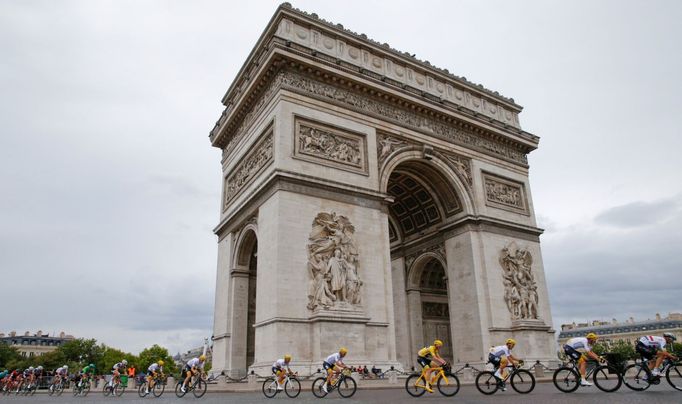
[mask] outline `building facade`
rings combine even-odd
[[[13,347],[24,357],[40,356],[47,352],[53,351],[66,342],[74,339],[73,335],[66,335],[63,331],[57,336],[51,336],[40,331],[34,334],[27,331],[22,335],[17,334],[15,330],[7,334],[0,333],[0,343],[4,343]]]
[[[599,336],[601,343],[610,344],[618,342],[624,342],[634,344],[640,338],[644,336],[655,335],[659,336],[666,332],[673,333],[678,339],[682,338],[682,313],[669,313],[667,317],[663,318],[657,313],[655,319],[643,321],[636,321],[632,318],[622,323],[614,319],[610,322],[596,320],[589,323],[573,324],[563,324],[558,340],[561,347],[568,339],[576,337],[583,337],[592,331]]]
[[[538,147],[539,138],[521,129],[518,116],[522,108],[514,101],[342,27],[285,5],[279,7],[221,102],[226,107],[210,134],[211,145],[222,150],[223,189],[220,222],[214,230],[219,239],[213,345],[213,369],[237,376],[253,371],[269,374],[271,362],[285,353],[292,353],[297,369],[319,369],[322,359],[344,346],[350,349],[346,363],[408,368],[414,365],[417,350],[438,338],[444,341],[443,355],[454,363],[485,363],[488,348],[512,336],[518,340],[517,353],[526,359],[547,362],[555,358],[555,342],[537,227],[529,184],[527,154]]]

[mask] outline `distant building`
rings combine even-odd
[[[655,320],[636,321],[631,317],[626,321],[622,323],[613,318],[611,322],[600,321],[596,320],[591,323],[575,323],[562,325],[558,340],[560,346],[564,344],[568,339],[575,337],[581,337],[593,332],[599,336],[601,342],[608,344],[615,343],[621,341],[634,344],[640,337],[650,335],[661,335],[666,332],[670,332],[678,338],[682,337],[682,313],[669,313],[667,317],[663,319],[657,312]]]
[[[32,335],[28,330],[22,335],[18,335],[16,331],[12,331],[8,334],[0,333],[0,342],[15,347],[23,357],[28,357],[39,356],[51,351],[53,351],[66,342],[74,339],[74,336],[65,334],[64,332],[60,332],[59,336],[51,336],[40,331]]]
[[[184,366],[189,360],[202,354],[204,350],[204,345],[189,350],[184,353],[177,353],[173,358],[175,362],[178,366]],[[209,346],[206,352],[206,357],[207,363],[212,361],[212,350],[210,346]]]

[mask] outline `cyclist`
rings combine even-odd
[[[151,364],[148,368],[147,375],[146,380],[147,378],[147,386],[146,393],[149,394],[150,390],[154,387],[156,380],[157,374],[163,374],[163,367],[165,363],[162,359],[157,362]]]
[[[343,369],[347,367],[343,362],[343,358],[347,355],[348,351],[345,347],[341,347],[339,351],[328,356],[323,362],[323,367],[327,373],[327,378],[325,382],[322,387],[325,393],[328,393],[327,385],[331,382],[333,376],[337,375]]]
[[[517,343],[512,337],[506,340],[504,345],[495,346],[490,349],[488,359],[497,369],[494,374],[498,379],[503,380],[506,378],[506,368],[508,363],[511,362],[515,366],[519,364],[519,359],[512,355],[511,351]],[[506,389],[503,385],[502,390],[505,391]]]
[[[677,338],[671,333],[664,333],[663,336],[646,336],[642,337],[637,341],[635,350],[645,358],[651,360],[654,356],[656,357],[655,364],[651,370],[652,365],[651,363],[647,364],[652,372],[652,376],[660,376],[660,372],[659,368],[665,358],[667,358],[676,361],[677,357],[662,349],[668,344],[672,344]]]
[[[291,354],[285,354],[283,358],[278,360],[273,363],[272,369],[272,373],[277,376],[277,390],[283,390],[282,382],[283,382],[286,373],[285,372],[291,373],[291,369],[289,368],[289,364],[292,358]],[[286,367],[286,371],[285,371],[284,367]]]
[[[63,380],[67,380],[68,374],[68,367],[67,365],[63,365],[62,367],[56,369],[54,373],[53,383],[51,384],[55,385],[59,383],[63,378]]]
[[[432,394],[433,391],[431,387],[431,375],[433,370],[431,367],[432,364],[437,367],[443,365],[447,362],[439,355],[439,351],[443,344],[442,340],[436,339],[431,346],[422,348],[418,352],[418,356],[417,361],[419,365],[421,365],[424,371],[425,389]]]
[[[203,354],[198,357],[189,360],[185,365],[182,372],[185,376],[181,389],[184,394],[186,391],[186,387],[192,376],[196,374],[199,370],[203,369],[207,357]]]
[[[82,387],[83,381],[89,380],[90,376],[95,373],[95,365],[91,363],[88,366],[84,367],[81,371],[80,378],[78,383],[78,387]]]
[[[113,388],[116,383],[120,383],[120,377],[121,373],[125,373],[125,372],[127,365],[127,361],[128,360],[124,359],[112,366],[112,374],[113,374],[112,378],[110,382],[110,386]]]
[[[39,364],[39,366],[35,368],[33,374],[32,383],[38,384],[43,375],[43,366],[40,366]]]
[[[594,333],[589,333],[584,337],[577,337],[569,339],[563,347],[565,353],[574,360],[577,360],[581,377],[580,386],[590,386],[593,384],[586,380],[586,374],[587,358],[589,357],[600,362],[605,360],[592,351],[592,347],[596,343],[598,336]]]

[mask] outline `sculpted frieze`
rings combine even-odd
[[[383,164],[387,157],[395,151],[407,146],[409,144],[405,141],[389,135],[378,133],[377,136],[377,152],[379,167]]]
[[[223,210],[227,208],[232,199],[253,179],[259,171],[272,161],[273,155],[273,136],[271,131],[252,149],[234,168],[229,176],[225,179]]]
[[[336,167],[362,172],[366,172],[365,141],[364,135],[352,133],[318,123],[308,121],[298,118],[295,127],[295,156],[301,158]]]
[[[430,302],[422,302],[422,314],[423,318],[436,318],[449,319],[449,309],[448,304],[444,303]]]
[[[532,270],[533,259],[531,253],[526,249],[522,249],[517,246],[515,242],[512,242],[502,249],[500,254],[499,261],[502,268],[503,283],[505,288],[504,299],[513,320],[538,319],[538,298],[537,287]]]
[[[334,212],[319,212],[313,221],[307,249],[308,259],[308,269],[310,278],[307,309],[312,310],[318,310],[351,309],[361,305],[362,301],[361,291],[363,283],[358,274],[359,269],[358,250],[354,239],[355,228],[347,217],[338,215]]]
[[[514,211],[521,213],[527,213],[527,207],[525,194],[523,184],[510,180],[498,177],[485,173],[484,176],[484,183],[486,199],[486,204],[490,206],[501,208]]]
[[[405,109],[397,107],[386,102],[315,80],[297,73],[287,71],[283,76],[282,85],[296,91],[302,91],[335,101],[369,114],[374,114],[420,131],[424,131],[451,141],[455,143],[527,165],[527,158],[525,154],[514,148],[497,141],[477,135],[463,128],[447,124]]]
[[[445,154],[450,163],[454,166],[456,174],[467,184],[470,186],[473,184],[473,180],[471,166],[471,160],[467,158],[460,156],[452,154]]]

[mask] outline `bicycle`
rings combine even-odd
[[[48,388],[48,395],[52,396],[53,395],[60,396],[65,388],[64,379],[60,378],[59,382],[53,383],[52,382]]]
[[[165,390],[166,380],[164,373],[159,373],[153,377],[154,383],[155,381],[153,388],[150,390],[148,386],[149,382],[145,377],[145,382],[140,385],[138,389],[138,393],[139,397],[143,398],[151,393],[155,397],[160,397]]]
[[[436,374],[434,382],[437,386],[438,391],[444,396],[451,397],[458,393],[460,386],[459,378],[451,372],[450,364],[446,363],[441,366],[432,368],[431,376],[433,381],[433,374]],[[426,368],[423,368],[420,374],[414,373],[407,378],[405,384],[405,389],[411,396],[416,397],[423,395],[426,391],[426,383],[425,374]]]
[[[103,393],[105,397],[112,395],[119,397],[123,395],[127,387],[128,381],[128,377],[122,374],[118,376],[118,380],[114,384],[114,380],[111,381],[111,383],[105,383],[103,389]]]
[[[206,376],[202,371],[199,375],[193,375],[184,393],[181,388],[184,382],[184,378],[180,378],[176,384],[175,389],[175,393],[177,397],[181,398],[185,396],[188,392],[192,391],[193,395],[197,398],[201,398],[206,393],[207,389],[207,385]]]
[[[605,364],[598,364],[593,359],[588,362],[597,366],[590,366],[587,368],[585,380],[588,380],[591,376],[595,386],[602,391],[609,393],[617,391],[621,387],[623,380],[621,373],[615,363],[613,363],[605,359]],[[565,393],[570,393],[576,391],[580,385],[581,377],[577,363],[577,360],[571,357],[568,365],[564,364],[555,371],[553,375],[553,383],[557,389]]]
[[[91,387],[91,383],[89,377],[87,378],[81,377],[81,378],[80,382],[76,382],[74,385],[73,390],[73,396],[80,396],[78,395],[85,397],[89,392]]]
[[[637,391],[643,391],[647,389],[652,385],[656,385],[660,384],[661,376],[665,373],[665,378],[672,387],[677,390],[682,391],[682,363],[673,361],[669,358],[665,358],[662,364],[662,368],[659,375],[653,376],[648,365],[649,360],[643,357],[640,362],[636,362],[624,368],[622,377],[625,384],[628,388]]]
[[[300,382],[298,381],[296,373],[292,373],[286,372],[284,380],[284,390],[287,396],[291,398],[296,398],[300,394],[301,388]],[[265,379],[262,386],[262,390],[264,395],[268,398],[272,398],[276,396],[278,392],[283,390],[278,389],[277,377],[272,376]]]
[[[506,383],[508,379],[511,386],[517,393],[524,394],[528,394],[534,389],[536,381],[530,371],[521,368],[525,362],[519,361],[518,365],[508,365],[507,367],[511,369],[503,380],[494,375],[500,365],[495,364],[494,371],[483,371],[478,374],[475,381],[478,391],[486,395],[491,395],[502,389],[506,389]]]
[[[314,380],[312,386],[312,392],[317,398],[322,398],[331,393],[335,389],[337,389],[340,395],[345,398],[349,398],[353,396],[357,390],[357,384],[351,376],[351,370],[348,368],[344,368],[343,370],[335,380],[332,380],[331,384],[327,386],[327,393],[322,388],[327,379],[326,377],[319,377]]]

